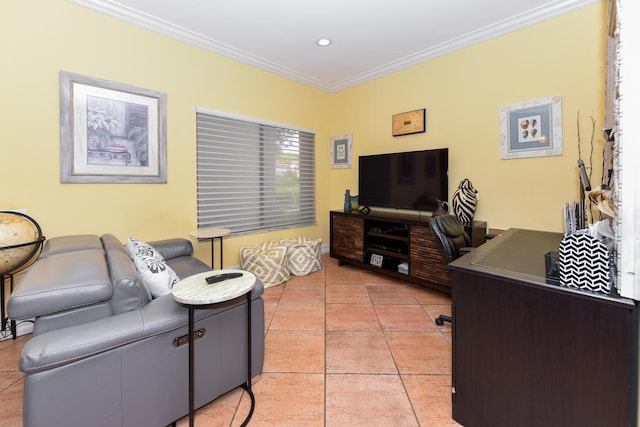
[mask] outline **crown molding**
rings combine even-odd
[[[404,69],[474,45],[553,18],[582,8],[593,4],[600,3],[601,0],[569,0],[562,2],[557,2],[552,5],[546,5],[503,21],[453,39],[429,49],[424,50],[375,68],[337,83],[331,86],[329,92],[336,92]]]
[[[552,18],[601,2],[603,0],[574,0],[556,1],[503,21],[453,39],[429,49],[415,53],[335,83],[325,82],[282,66],[260,57],[168,22],[138,11],[111,0],[66,0],[73,3],[190,44],[273,73],[329,93],[334,93],[433,59]]]

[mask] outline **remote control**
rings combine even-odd
[[[223,273],[207,277],[205,281],[209,284],[211,284],[215,283],[229,279],[236,278],[243,276],[243,273]]]

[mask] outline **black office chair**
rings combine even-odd
[[[473,249],[471,246],[471,239],[465,231],[464,227],[460,220],[454,215],[439,215],[431,218],[429,225],[434,235],[442,250],[444,261],[448,264]],[[438,326],[442,326],[446,322],[452,323],[451,316],[441,315],[434,321]]]

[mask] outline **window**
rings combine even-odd
[[[197,178],[198,228],[229,228],[235,235],[255,232],[314,225],[316,221],[315,214],[315,166],[314,152],[315,132],[272,123],[268,123],[246,118],[198,108],[197,113]]]

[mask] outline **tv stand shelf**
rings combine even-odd
[[[367,213],[354,211],[350,213],[331,211],[330,216],[330,256],[339,260],[340,265],[351,264],[450,294],[451,290],[451,277],[440,248],[429,226],[430,217],[422,218],[416,215],[404,212],[392,213],[378,213],[374,211]],[[483,243],[487,225],[485,221],[474,221],[467,231],[475,247]],[[405,269],[406,273],[398,271],[401,264]]]

